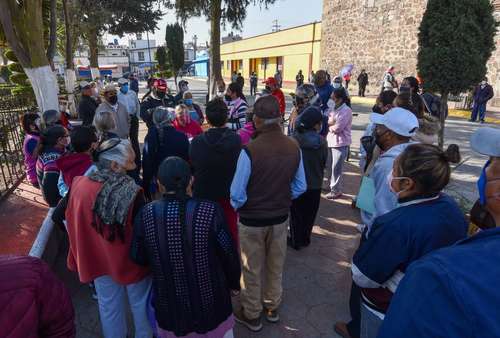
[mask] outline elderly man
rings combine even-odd
[[[126,139],[129,137],[130,129],[130,118],[126,106],[119,102],[118,101],[117,91],[114,85],[110,84],[105,87],[103,91],[103,96],[104,100],[97,108],[96,113],[101,111],[112,112],[115,122],[116,128],[110,132],[112,132],[118,135],[121,139]]]
[[[96,109],[98,105],[96,101],[93,97],[92,84],[86,81],[81,81],[79,85],[81,90],[81,99],[78,106],[78,116],[82,121],[82,125],[87,126],[91,126],[92,124]]]
[[[243,273],[241,283],[241,297],[242,311],[235,314],[236,320],[252,331],[258,331],[263,328],[260,318],[263,307],[267,321],[274,323],[279,321],[278,309],[282,299],[282,276],[287,244],[287,220],[292,201],[306,191],[307,186],[301,152],[296,141],[285,136],[280,125],[281,115],[277,99],[272,95],[260,97],[254,105],[254,121],[256,128],[256,137],[241,152],[238,160],[236,172],[231,185],[231,205],[240,213],[239,232]],[[262,286],[262,277],[266,280]]]
[[[140,170],[141,159],[141,155],[139,142],[138,138],[139,134],[139,126],[140,108],[140,104],[137,95],[134,91],[129,89],[129,84],[128,80],[124,78],[120,78],[118,81],[119,88],[118,97],[118,102],[125,106],[130,119],[130,129],[129,134],[130,140],[136,156],[135,160],[138,170]]]

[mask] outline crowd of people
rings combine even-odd
[[[52,219],[70,241],[66,267],[77,274],[80,282],[95,287],[103,337],[127,337],[127,306],[132,314],[136,337],[233,337],[235,321],[256,333],[263,328],[262,317],[269,323],[279,323],[283,291],[282,281],[287,247],[298,251],[311,245],[311,238],[322,195],[333,201],[343,197],[344,165],[350,154],[353,114],[348,87],[350,79],[320,70],[311,75],[312,83],[306,83],[300,71],[288,128],[284,127],[286,105],[280,77],[269,77],[252,106],[244,94],[241,74],[233,74],[234,79],[221,94],[209,101],[203,109],[195,103],[186,80],[179,83],[176,95],[171,95],[165,79],[150,80],[148,93],[140,100],[130,80],[122,78],[96,91],[94,84],[82,80],[79,108],[80,126],[63,121],[59,112],[26,113],[22,118],[26,172],[29,182],[40,189],[47,204],[53,209]],[[470,214],[475,227],[473,232],[457,202],[444,192],[450,180],[452,164],[460,162],[459,146],[452,144],[444,151],[434,145],[439,124],[415,77],[405,77],[398,86],[391,66],[384,76],[383,86],[360,142],[361,185],[353,203],[360,211],[362,223],[357,226],[362,238],[352,260],[352,286],[350,292],[350,322],[335,322],[335,331],[344,338],[407,337],[482,337],[499,335],[500,330],[495,320],[499,303],[494,286],[483,279],[499,280],[500,274],[491,267],[498,255],[500,212],[500,130],[491,128],[480,128],[470,140],[473,150],[490,157],[478,181],[479,199]],[[37,331],[43,336],[75,336],[74,314],[68,292],[45,264],[33,258],[1,257],[0,262],[0,281],[9,270],[38,294],[40,313],[30,311],[32,322],[23,326],[21,337]],[[363,71],[358,78],[360,96],[364,96],[369,77]],[[139,120],[148,126],[142,149],[139,140]],[[241,308],[233,309],[232,300],[239,295]],[[486,298],[492,302],[487,311],[480,306]],[[250,79],[252,94],[256,93],[256,79]]]

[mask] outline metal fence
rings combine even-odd
[[[0,99],[0,200],[2,199],[21,182],[25,175],[23,153],[22,149],[23,145],[23,132],[20,123],[20,117],[26,111],[32,109],[30,101],[25,99],[12,96],[1,96]]]

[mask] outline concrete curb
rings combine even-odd
[[[42,257],[44,253],[54,228],[54,224],[52,220],[52,215],[55,209],[56,208],[50,208],[42,224],[35,240],[33,244],[29,253],[29,256],[40,258]]]

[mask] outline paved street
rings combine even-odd
[[[359,177],[356,165],[356,154],[359,148],[359,139],[368,122],[371,105],[367,103],[355,103],[352,110],[359,115],[354,117],[353,128],[353,140],[351,164],[347,166],[345,197],[335,202],[322,199],[317,223],[315,227],[311,246],[298,252],[289,249],[284,274],[284,298],[281,310],[281,324],[265,324],[263,331],[254,335],[239,325],[235,329],[235,337],[264,337],[268,338],[297,337],[304,338],[337,337],[333,331],[334,321],[349,319],[348,310],[348,300],[350,284],[350,263],[353,252],[357,246],[358,236],[354,227],[358,220],[358,213],[350,208],[350,199],[357,191],[359,184]],[[456,143],[460,145],[464,158],[470,158],[467,162],[455,171],[453,175],[454,183],[458,190],[472,200],[475,195],[475,181],[485,160],[471,152],[468,142],[470,135],[477,126],[460,119],[451,119],[447,122],[446,137],[447,143]],[[75,274],[68,272],[65,267],[65,256],[60,254],[57,264],[57,272],[70,289],[77,314],[77,337],[100,337],[100,329],[97,302],[91,298],[90,289],[86,286],[79,283]],[[205,81],[190,80],[190,87],[196,92],[205,88]],[[204,104],[204,96],[196,95],[194,99]],[[141,140],[144,136],[145,126],[141,123]],[[291,108],[291,98],[287,96],[287,105]],[[235,307],[239,307],[238,298],[234,299]]]

